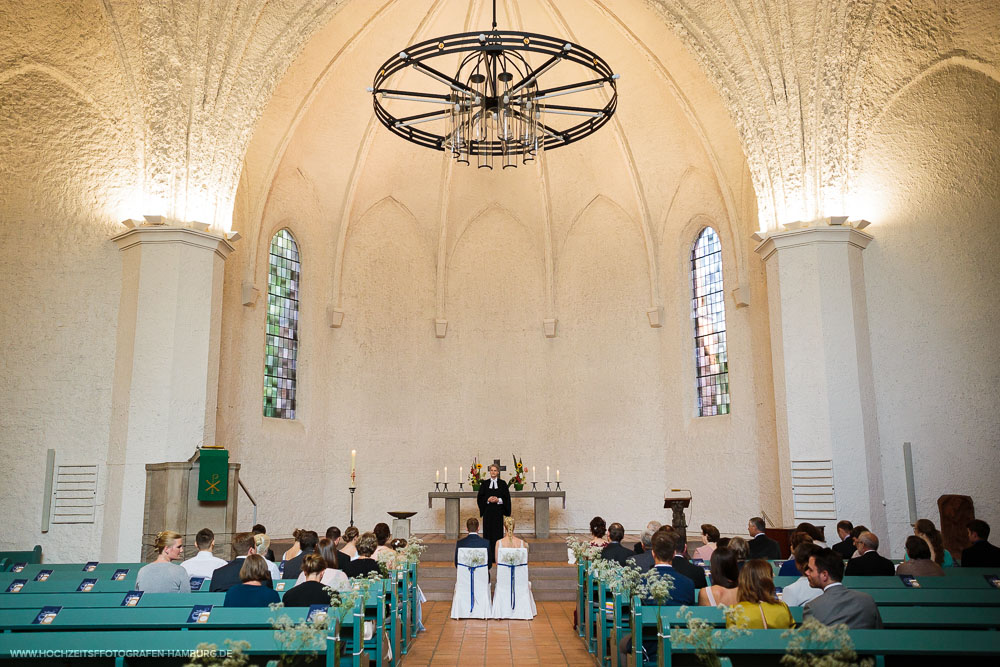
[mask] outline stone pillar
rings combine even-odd
[[[137,227],[113,238],[123,254],[122,289],[118,321],[107,481],[102,539],[101,560],[136,561],[140,558],[145,498],[146,464],[189,460],[199,445],[215,442],[224,261],[234,248],[221,236],[186,228],[158,225]]]
[[[886,540],[887,535],[862,254],[872,237],[846,225],[822,225],[772,234],[755,249],[766,263],[768,297],[784,524],[791,525],[804,521],[826,526],[826,535],[835,535],[835,521],[841,518],[864,524]]]

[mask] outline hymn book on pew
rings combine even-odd
[[[27,562],[20,562],[14,564],[11,569],[11,572],[18,573],[24,570],[27,565]]]
[[[213,605],[197,605],[193,606],[187,621],[189,623],[206,623],[209,619]]]
[[[317,604],[310,606],[306,619],[306,623],[312,623],[322,621],[326,619],[328,615],[329,605]]]
[[[33,580],[37,582],[46,581],[49,577],[52,574],[53,570],[40,570]]]
[[[100,562],[97,561],[92,561],[86,563],[82,569],[82,571],[87,572],[91,572],[95,571]]]
[[[283,591],[285,590],[286,586],[286,582],[284,581],[278,580],[280,581],[274,582],[274,590],[278,592]]]
[[[88,592],[92,591],[97,581],[97,578],[86,578],[88,579],[83,579],[77,589],[77,592]]]
[[[125,579],[129,571],[127,567],[122,569],[117,569],[112,576],[112,581],[121,581]]]
[[[906,587],[913,588],[920,588],[920,584],[916,577],[912,575],[903,574],[899,576],[902,582]]]
[[[55,619],[57,615],[61,610],[62,606],[45,606],[40,611],[32,622],[34,624],[51,624]]]
[[[136,607],[143,594],[143,591],[135,590],[127,593],[123,599],[120,606],[127,607]]]
[[[205,581],[205,577],[190,577],[190,588],[192,592],[200,590]]]
[[[1000,588],[1000,576],[987,574],[988,575],[984,575],[985,578],[990,585],[995,588]]]
[[[27,579],[16,579],[11,582],[11,584],[7,587],[6,592],[11,593],[15,593],[20,592],[23,587],[27,582]]]

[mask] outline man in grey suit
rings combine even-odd
[[[646,530],[641,533],[640,541],[643,547],[642,552],[629,557],[628,562],[639,568],[641,572],[645,572],[651,569],[654,565],[654,560],[652,550],[652,539],[653,535],[661,526],[660,522],[652,521],[647,524]]]
[[[848,589],[842,583],[844,564],[839,554],[826,547],[811,556],[805,574],[813,588],[823,589],[823,594],[809,602],[803,607],[803,620],[813,617],[825,625],[845,624],[851,629],[878,629],[882,627],[881,618],[873,598],[865,593]]]

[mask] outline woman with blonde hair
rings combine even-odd
[[[265,558],[258,554],[250,554],[245,558],[240,570],[240,584],[232,587],[227,591],[224,600],[224,607],[266,607],[271,604],[281,602],[280,595],[266,584],[272,579]]]
[[[739,575],[738,590],[738,602],[727,616],[727,627],[737,627],[751,629],[786,629],[795,626],[789,607],[777,598],[773,578],[773,569],[769,562],[759,559],[754,559],[746,562]]]
[[[496,543],[495,551],[495,555],[498,559],[501,548],[523,548],[527,549],[528,546],[526,542],[514,536],[515,522],[511,516],[505,516],[503,520],[504,530],[504,537]]]
[[[169,592],[191,592],[189,576],[184,568],[171,562],[183,558],[183,536],[173,531],[161,531],[155,538],[154,545],[157,555],[155,561],[141,568],[138,573],[135,586],[137,590],[156,593]]]
[[[358,559],[358,553],[356,541],[360,534],[358,528],[354,526],[350,526],[343,532],[342,537],[343,542],[339,550],[350,558],[352,561]]]
[[[300,536],[304,529],[297,528],[293,530],[293,539],[294,541],[292,545],[282,556],[282,561],[288,561],[298,556],[301,552],[301,548],[299,540]]]

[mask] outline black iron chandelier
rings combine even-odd
[[[541,34],[497,30],[496,4],[493,0],[492,31],[481,33],[461,33],[428,40],[408,47],[382,64],[371,88],[375,114],[382,124],[398,136],[422,146],[451,153],[458,163],[469,164],[474,158],[480,168],[492,168],[496,157],[505,169],[534,161],[544,151],[572,143],[597,131],[613,116],[617,105],[617,81],[619,77],[599,55],[579,45]],[[388,79],[410,67],[446,89],[403,90],[390,88]],[[603,105],[573,106],[552,103],[548,100],[582,92],[610,88],[610,97]],[[554,68],[566,69],[570,64],[584,68],[585,77],[573,83],[546,86],[540,79]],[[440,109],[423,113],[408,113],[423,104],[440,105]],[[446,75],[444,63],[458,59],[459,64],[455,75]],[[407,115],[391,113],[382,102],[391,99]],[[539,63],[532,67],[529,57]]]

